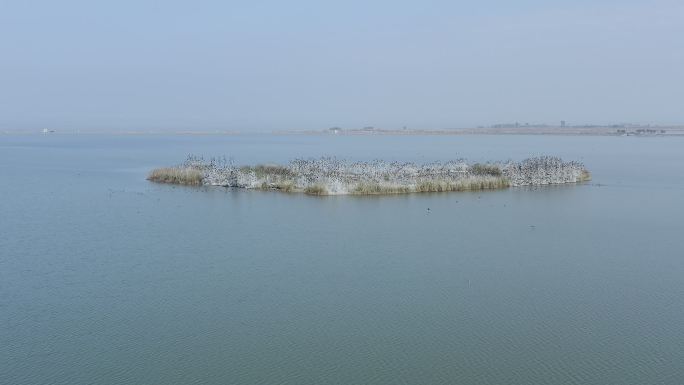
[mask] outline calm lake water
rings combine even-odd
[[[684,138],[501,136],[338,137],[334,136],[210,136],[0,135],[0,384],[640,384],[684,384]],[[188,153],[232,156],[237,163],[284,162],[294,157],[332,155],[356,160],[378,158],[421,162],[465,157],[474,161],[517,159],[543,154],[583,161],[593,173],[593,182],[580,185],[469,193],[445,193],[375,197],[316,197],[283,193],[153,185],[144,179],[150,168],[180,163]]]

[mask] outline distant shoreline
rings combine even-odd
[[[613,125],[611,126],[571,126],[567,127],[555,126],[482,127],[477,128],[429,129],[354,129],[347,130],[343,129],[335,130],[331,129],[322,131],[288,131],[289,134],[332,135],[434,135],[438,136],[463,135],[545,135],[568,136],[684,136],[684,126],[635,126]]]
[[[534,135],[557,136],[619,136],[656,137],[671,137],[684,136],[684,126],[664,126],[613,125],[609,126],[547,126],[489,127],[442,129],[385,129],[381,128],[347,129],[297,130],[256,131],[216,130],[125,130],[121,131],[107,130],[55,130],[46,134],[41,131],[18,130],[0,130],[0,135],[42,135],[46,136],[59,135],[187,135],[191,136],[214,135],[236,136],[245,135],[281,135],[342,136],[448,136],[473,135]]]

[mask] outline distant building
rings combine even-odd
[[[560,125],[561,127],[565,127],[566,126],[566,122],[565,120],[561,120]]]
[[[342,128],[338,127],[333,127],[329,128],[329,131],[333,134],[340,134],[338,133],[342,131]]]

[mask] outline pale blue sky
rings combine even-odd
[[[555,123],[565,118],[570,124],[628,122],[665,124],[684,123],[684,2],[667,0],[463,1],[157,1],[135,0],[103,1],[24,1],[0,0],[0,129],[24,129],[161,130],[288,130],[372,126],[387,128],[449,128],[518,121]]]

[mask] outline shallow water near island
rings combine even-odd
[[[212,136],[0,135],[0,383],[5,384],[398,384],[684,384],[684,164],[684,138],[505,136]],[[331,155],[353,160],[378,159],[423,162],[464,157],[473,161],[520,159],[550,154],[584,162],[593,175],[592,182],[574,185],[462,193],[317,197],[286,193],[157,185],[144,180],[149,169],[181,162],[189,154],[234,157],[236,163],[285,162],[291,158]]]

